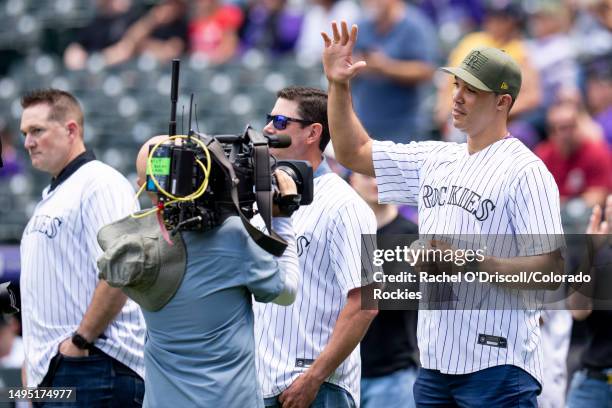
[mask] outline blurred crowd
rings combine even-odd
[[[320,33],[329,27],[329,21],[342,19],[360,24],[358,56],[368,62],[368,69],[354,84],[353,95],[356,111],[372,137],[400,142],[434,139],[463,142],[464,136],[449,126],[452,80],[435,72],[441,65],[457,65],[469,50],[478,45],[494,46],[503,49],[520,63],[524,77],[521,95],[512,111],[511,133],[535,151],[546,163],[558,182],[563,202],[579,197],[588,207],[600,202],[612,188],[612,7],[612,0],[416,0],[407,2],[399,0],[167,0],[153,2],[123,0],[96,0],[93,18],[69,30],[70,35],[52,51],[61,56],[67,71],[83,71],[94,62],[107,67],[118,66],[145,54],[163,63],[185,55],[196,56],[211,65],[222,65],[237,60],[255,48],[269,59],[290,58],[320,60],[322,45]],[[2,132],[9,166],[0,173],[1,178],[20,171],[11,147],[11,136]],[[28,50],[17,50],[19,55],[27,55]]]

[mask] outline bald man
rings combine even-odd
[[[139,189],[146,181],[146,173],[147,161],[150,150],[150,148],[161,142],[166,141],[170,142],[169,140],[169,136],[165,135],[159,135],[151,138],[142,145],[137,155],[136,163],[137,177],[137,185]],[[157,204],[157,194],[147,191],[147,195],[148,194],[153,204]]]
[[[161,309],[154,312],[143,310],[149,340],[145,346],[145,366],[147,374],[145,381],[145,406],[234,406],[257,407],[264,406],[255,371],[252,300],[288,305],[294,301],[299,279],[299,267],[295,244],[295,235],[290,217],[273,217],[273,229],[290,244],[281,257],[276,258],[259,247],[248,234],[237,215],[232,215],[215,228],[207,232],[184,231],[180,233],[186,249],[186,266],[182,282],[172,299]],[[147,141],[140,150],[137,159],[138,183],[140,187],[146,180],[146,164],[150,146],[165,140],[168,136],[156,136]],[[291,178],[281,171],[276,173],[281,195],[296,193],[296,187]]]

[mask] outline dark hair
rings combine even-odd
[[[302,119],[322,124],[322,132],[319,145],[319,149],[323,152],[329,142],[330,136],[327,113],[327,94],[325,91],[315,88],[296,86],[292,86],[281,89],[277,94],[277,97],[297,102],[298,106],[298,112]]]
[[[22,96],[21,101],[21,106],[25,109],[32,106],[40,104],[48,104],[51,108],[48,120],[63,121],[67,119],[68,115],[72,112],[76,121],[82,129],[84,124],[83,112],[77,99],[71,93],[57,89],[49,88],[47,89],[37,89],[29,92]]]

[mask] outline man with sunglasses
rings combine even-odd
[[[462,250],[467,238],[486,241],[484,260],[469,270],[494,271],[507,279],[507,283],[472,285],[466,282],[450,285],[452,300],[436,307],[434,302],[419,310],[417,335],[422,366],[413,389],[417,407],[536,407],[542,384],[542,360],[538,311],[521,301],[524,296],[537,296],[533,289],[557,289],[555,285],[516,281],[520,271],[563,271],[563,264],[559,249],[563,244],[558,190],[553,178],[542,162],[522,143],[508,134],[507,126],[508,114],[519,93],[522,73],[516,62],[503,51],[486,47],[473,49],[458,67],[445,67],[444,71],[454,76],[452,121],[455,127],[467,134],[467,143],[426,142],[403,144],[371,140],[351,107],[350,81],[367,63],[353,60],[353,49],[358,36],[356,24],[350,31],[345,21],[339,26],[334,21],[332,39],[324,32],[323,66],[329,82],[328,114],[336,157],[340,163],[354,171],[377,177],[380,202],[419,205],[419,233],[426,237],[443,237]],[[519,292],[521,288],[532,292]]]
[[[301,207],[291,216],[296,236],[301,273],[301,284],[294,304],[286,307],[255,303],[255,340],[257,347],[257,371],[266,407],[298,408],[311,406],[318,407],[356,407],[359,400],[360,358],[358,345],[377,311],[361,310],[361,256],[362,234],[376,234],[376,222],[373,212],[349,185],[331,170],[322,154],[330,139],[327,118],[327,94],[321,90],[301,87],[290,87],[281,90],[264,129],[264,133],[289,135],[293,143],[286,149],[273,149],[272,153],[278,159],[309,160],[314,170],[314,199],[311,205]]]

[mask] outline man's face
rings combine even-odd
[[[508,15],[498,14],[492,14],[485,17],[483,26],[485,31],[491,35],[496,38],[505,37],[513,32],[516,28],[516,22],[514,18]]]
[[[291,137],[291,146],[287,148],[276,148],[270,149],[271,153],[277,158],[283,160],[308,160],[308,153],[312,147],[308,144],[306,140],[312,131],[312,125],[304,125],[300,123],[292,121],[288,121],[285,129],[276,129],[271,121],[264,127],[263,132],[268,135],[283,134]],[[298,119],[303,119],[298,112],[298,102],[280,98],[278,98],[271,112],[271,116],[282,115],[289,118]]]
[[[382,18],[388,11],[390,7],[394,2],[394,0],[362,0],[362,8],[366,16],[372,20],[376,21]]]
[[[612,30],[612,0],[599,0],[594,7],[595,11],[595,14],[601,23],[608,29]]]
[[[564,149],[569,148],[571,150],[579,144],[580,140],[580,135],[577,131],[577,113],[576,109],[570,106],[562,106],[554,108],[549,112],[548,117],[549,137],[552,142]]]
[[[42,103],[27,107],[22,114],[20,129],[25,139],[24,146],[30,156],[34,168],[50,174],[56,176],[68,163],[72,143],[67,126],[57,121],[49,120],[50,106],[46,104]]]
[[[452,114],[453,125],[458,129],[469,135],[480,134],[489,124],[497,112],[496,109],[497,98],[495,93],[478,90],[456,76],[454,82]]]
[[[559,31],[561,27],[560,17],[557,17],[548,13],[537,13],[532,16],[529,21],[529,26],[533,35],[537,38],[541,38],[555,33]]]
[[[587,102],[591,110],[596,114],[606,110],[608,107],[612,106],[612,78],[608,79],[590,78],[587,82]]]

